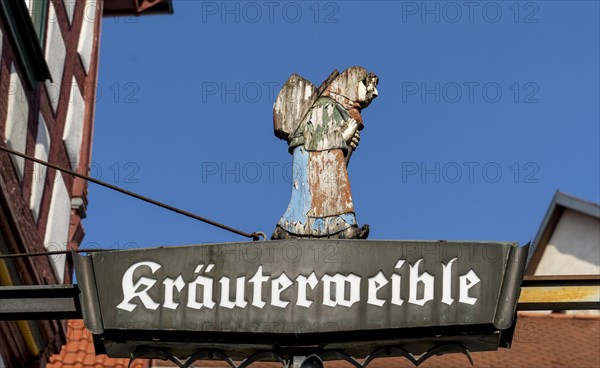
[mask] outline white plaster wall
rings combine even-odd
[[[56,11],[52,2],[51,1],[48,11],[48,24],[46,40],[46,58],[52,79],[52,82],[46,80],[46,84],[52,107],[55,113],[57,108],[60,94],[60,89],[62,81],[66,56],[66,47],[61,33],[59,24],[57,20]]]
[[[33,2],[35,0],[25,0],[26,5],[31,15]]]
[[[85,5],[83,22],[77,49],[83,63],[83,64],[87,74],[89,71],[92,55],[94,36],[94,32],[96,20],[96,12],[97,0],[87,0]]]
[[[537,275],[573,275],[600,274],[600,219],[577,212],[570,209],[565,209],[546,248],[535,273]]]
[[[21,152],[25,152],[27,132],[27,125],[29,106],[21,80],[13,64],[11,64],[11,71],[8,102],[7,116],[5,132],[6,142],[7,146],[12,149]],[[24,170],[24,159],[14,155],[10,155],[14,165],[16,166],[19,179],[22,179]]]
[[[69,195],[64,182],[60,173],[56,173],[56,177],[50,205],[48,222],[44,239],[44,245],[48,251],[55,251],[66,250],[68,242],[71,210],[71,203]],[[49,256],[55,271],[58,279],[62,284],[64,276],[66,255]]]
[[[75,6],[77,2],[77,0],[63,0],[64,6],[65,6],[69,22],[69,24],[72,24]]]
[[[81,145],[82,141],[83,127],[85,107],[85,102],[76,80],[74,76],[72,79],[71,92],[71,97],[69,101],[63,137],[69,160],[71,163],[71,168],[75,170],[79,162]]]
[[[43,194],[44,186],[46,177],[47,169],[45,166],[35,163],[34,162],[33,174],[32,191],[30,201],[30,206],[35,220],[37,221],[39,216],[39,211]],[[48,161],[50,146],[50,138],[48,130],[42,114],[39,114],[38,125],[38,130],[36,140],[35,153],[35,157],[44,161]]]

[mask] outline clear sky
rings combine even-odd
[[[522,244],[533,238],[556,189],[591,201],[600,202],[600,137],[599,90],[600,9],[598,1],[501,1],[491,2],[353,1],[239,2],[175,0],[175,15],[103,19],[100,68],[92,163],[92,176],[248,232],[261,231],[271,234],[290,198],[291,159],[285,142],[273,136],[272,108],[276,93],[293,72],[319,85],[335,68],[341,70],[354,65],[362,65],[380,77],[379,96],[363,113],[364,125],[361,142],[350,163],[349,174],[358,222],[371,224],[371,239],[474,240],[517,241]],[[114,247],[123,248],[239,241],[247,239],[90,184],[88,215],[83,247]]]

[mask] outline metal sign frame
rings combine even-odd
[[[469,339],[483,341],[491,335],[500,335],[494,348],[510,346],[515,323],[513,310],[509,326],[505,331],[494,328],[475,330],[481,326],[469,326],[460,332],[455,326],[443,328],[429,328],[378,330],[374,335],[366,331],[359,331],[354,334],[331,332],[328,337],[342,342],[337,344],[318,343],[327,333],[316,332],[291,341],[286,347],[280,335],[271,335],[278,343],[257,350],[258,346],[248,350],[231,353],[217,345],[203,345],[187,356],[169,348],[180,343],[151,346],[140,344],[127,355],[133,359],[151,357],[171,360],[180,367],[188,367],[197,359],[218,359],[226,362],[233,367],[242,367],[258,360],[280,361],[285,365],[293,364],[294,356],[308,357],[306,361],[316,362],[329,359],[344,359],[356,367],[366,367],[374,359],[384,356],[403,356],[417,365],[432,355],[447,353],[462,353],[468,356],[473,347],[464,342]],[[95,288],[84,276],[77,285],[45,286],[22,286],[0,287],[0,320],[85,318],[86,324],[98,311],[85,305],[90,301],[85,291]],[[514,306],[516,310],[556,310],[600,309],[600,276],[567,276],[545,277],[526,276],[521,283],[522,274],[517,275],[514,282],[521,295]],[[123,340],[122,334],[105,331],[98,333],[98,326],[90,326],[94,335],[97,353],[104,351],[106,341],[112,339],[119,341]],[[367,339],[371,339],[372,344],[359,351],[351,349],[357,340],[363,341]],[[414,346],[421,344],[428,339],[424,354],[416,358]],[[93,267],[83,271],[86,267],[93,266],[93,262],[78,262],[79,272],[94,272]],[[234,335],[226,334],[223,338],[229,342],[224,347],[237,342]],[[297,242],[283,241],[282,246],[299,246]],[[203,250],[220,245],[192,246]],[[166,338],[177,333],[166,331],[162,336]],[[247,358],[236,366],[233,359]],[[404,242],[404,246],[413,245],[420,242]],[[146,250],[139,250],[136,257],[143,255]],[[128,254],[126,258],[133,262],[132,254]],[[141,332],[132,330],[130,337]],[[357,357],[366,357],[361,364]],[[256,247],[258,243],[243,243]],[[424,242],[427,247],[435,242]],[[296,363],[306,362],[304,357]],[[431,340],[434,333],[438,340]],[[189,358],[183,362],[177,358]],[[451,333],[459,335],[457,340]],[[356,334],[362,335],[356,340]],[[344,340],[350,344],[344,345]]]
[[[321,354],[327,351],[343,351],[349,355],[363,358],[382,348],[393,347],[417,356],[449,344],[462,347],[466,351],[487,351],[509,346],[527,250],[512,243],[333,240],[284,240],[259,243],[233,243],[95,253],[90,256],[74,255],[84,320],[93,335],[97,351],[113,357],[128,357],[137,350],[165,352],[184,359],[200,351],[217,349],[233,359],[244,359],[257,351],[270,351],[281,356]],[[257,280],[262,280],[264,288],[257,293]]]

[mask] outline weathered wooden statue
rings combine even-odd
[[[367,106],[378,94],[377,89],[378,77],[361,67],[354,66],[341,73],[334,71],[326,81],[318,88],[308,81],[295,74],[290,77],[278,95],[274,108],[274,119],[275,135],[289,142],[289,151],[293,156],[293,173],[292,194],[287,210],[279,221],[271,239],[311,238],[367,239],[370,226],[366,225],[360,228],[356,220],[347,170],[347,166],[352,153],[357,147],[360,137],[359,131],[364,127],[360,111]]]

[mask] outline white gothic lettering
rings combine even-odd
[[[157,279],[152,277],[163,265],[150,261],[137,262],[127,269],[122,278],[122,290],[123,298],[116,308],[132,313],[138,306],[150,310],[156,310],[160,307],[173,310],[185,307],[196,310],[220,308],[264,308],[268,305],[282,309],[294,307],[309,308],[316,303],[330,308],[351,308],[362,300],[371,306],[382,307],[387,303],[400,307],[405,303],[419,306],[423,306],[435,299],[435,287],[442,287],[440,302],[450,306],[455,302],[474,306],[479,298],[472,288],[481,281],[473,269],[462,275],[458,275],[458,291],[452,288],[452,267],[457,258],[453,258],[446,263],[440,263],[441,282],[436,282],[436,276],[422,269],[423,258],[412,264],[402,259],[396,262],[393,274],[387,275],[382,271],[365,278],[355,274],[324,274],[320,278],[313,272],[308,275],[298,275],[293,279],[284,272],[274,276],[264,274],[262,264],[253,275],[235,277],[221,276],[217,281],[211,274],[215,264],[201,264],[196,267],[194,273],[195,278],[186,282],[181,273],[173,278],[167,277],[159,283]],[[154,300],[150,295],[152,288],[160,288],[161,300]],[[408,290],[402,290],[401,282],[404,277],[408,277]],[[366,295],[361,295],[361,284],[366,284]],[[403,300],[402,295],[408,296],[408,300]],[[134,274],[143,274],[135,279]],[[217,290],[220,296],[217,301]],[[184,299],[187,294],[187,304]]]

